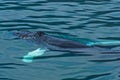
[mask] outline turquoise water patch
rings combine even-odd
[[[99,45],[102,46],[115,46],[120,45],[120,41],[114,40],[111,40],[107,41],[100,41],[94,42],[90,42],[85,45],[89,46]]]

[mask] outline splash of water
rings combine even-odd
[[[29,63],[32,62],[34,57],[37,57],[43,55],[45,53],[46,49],[43,49],[39,48],[33,51],[29,52],[28,53],[28,54],[23,57],[22,61],[25,62]]]

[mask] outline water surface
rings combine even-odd
[[[37,31],[39,30],[44,31],[48,34],[53,35],[60,36],[65,35],[63,36],[67,38],[71,37],[75,39],[73,40],[79,39],[102,40],[120,40],[120,1],[118,0],[99,0],[95,1],[87,0],[76,0],[72,1],[68,0],[63,0],[59,1],[55,0],[23,0],[25,1],[17,0],[0,0],[0,36],[2,36],[4,32],[10,31],[13,30],[22,30],[22,29],[26,30]],[[43,56],[37,58],[31,63],[26,63],[22,62],[21,57],[25,55],[27,52],[32,51],[38,48],[39,47],[35,45],[21,40],[5,40],[1,38],[0,39],[0,61],[0,80],[120,80],[120,73],[119,69],[120,65],[120,53],[116,51],[117,52],[101,53],[88,53],[90,52],[83,53],[55,51],[50,51],[46,52]],[[119,45],[118,47],[113,47],[113,50],[118,50],[120,49]]]

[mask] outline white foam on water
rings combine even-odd
[[[32,62],[34,57],[37,57],[43,55],[45,53],[46,49],[43,49],[39,48],[33,51],[29,52],[28,53],[28,54],[23,57],[22,61],[25,62],[29,63]]]

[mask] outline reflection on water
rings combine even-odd
[[[97,41],[104,40],[120,40],[119,34],[120,30],[120,5],[120,1],[118,0],[96,0],[98,1],[85,0],[83,1],[75,0],[72,2],[69,0],[63,0],[59,1],[55,0],[23,0],[25,1],[17,0],[0,0],[0,44],[1,42],[0,49],[0,55],[1,59],[0,66],[0,80],[27,80],[25,79],[32,80],[50,80],[48,79],[57,80],[119,80],[120,75],[119,74],[119,63],[120,57],[119,46],[114,47],[110,50],[112,51],[100,53],[99,51],[97,52],[91,52],[93,53],[87,52],[83,53],[73,52],[65,51],[67,52],[55,51],[50,51],[46,52],[43,56],[35,58],[35,62],[28,64],[21,61],[21,57],[27,53],[28,52],[34,50],[38,48],[38,46],[28,42],[28,43],[21,40],[3,40],[1,37],[3,32],[7,31],[16,30],[30,30],[34,31],[39,30],[47,32],[50,35],[63,36],[68,39],[71,37],[73,40],[82,39],[99,40]]]

